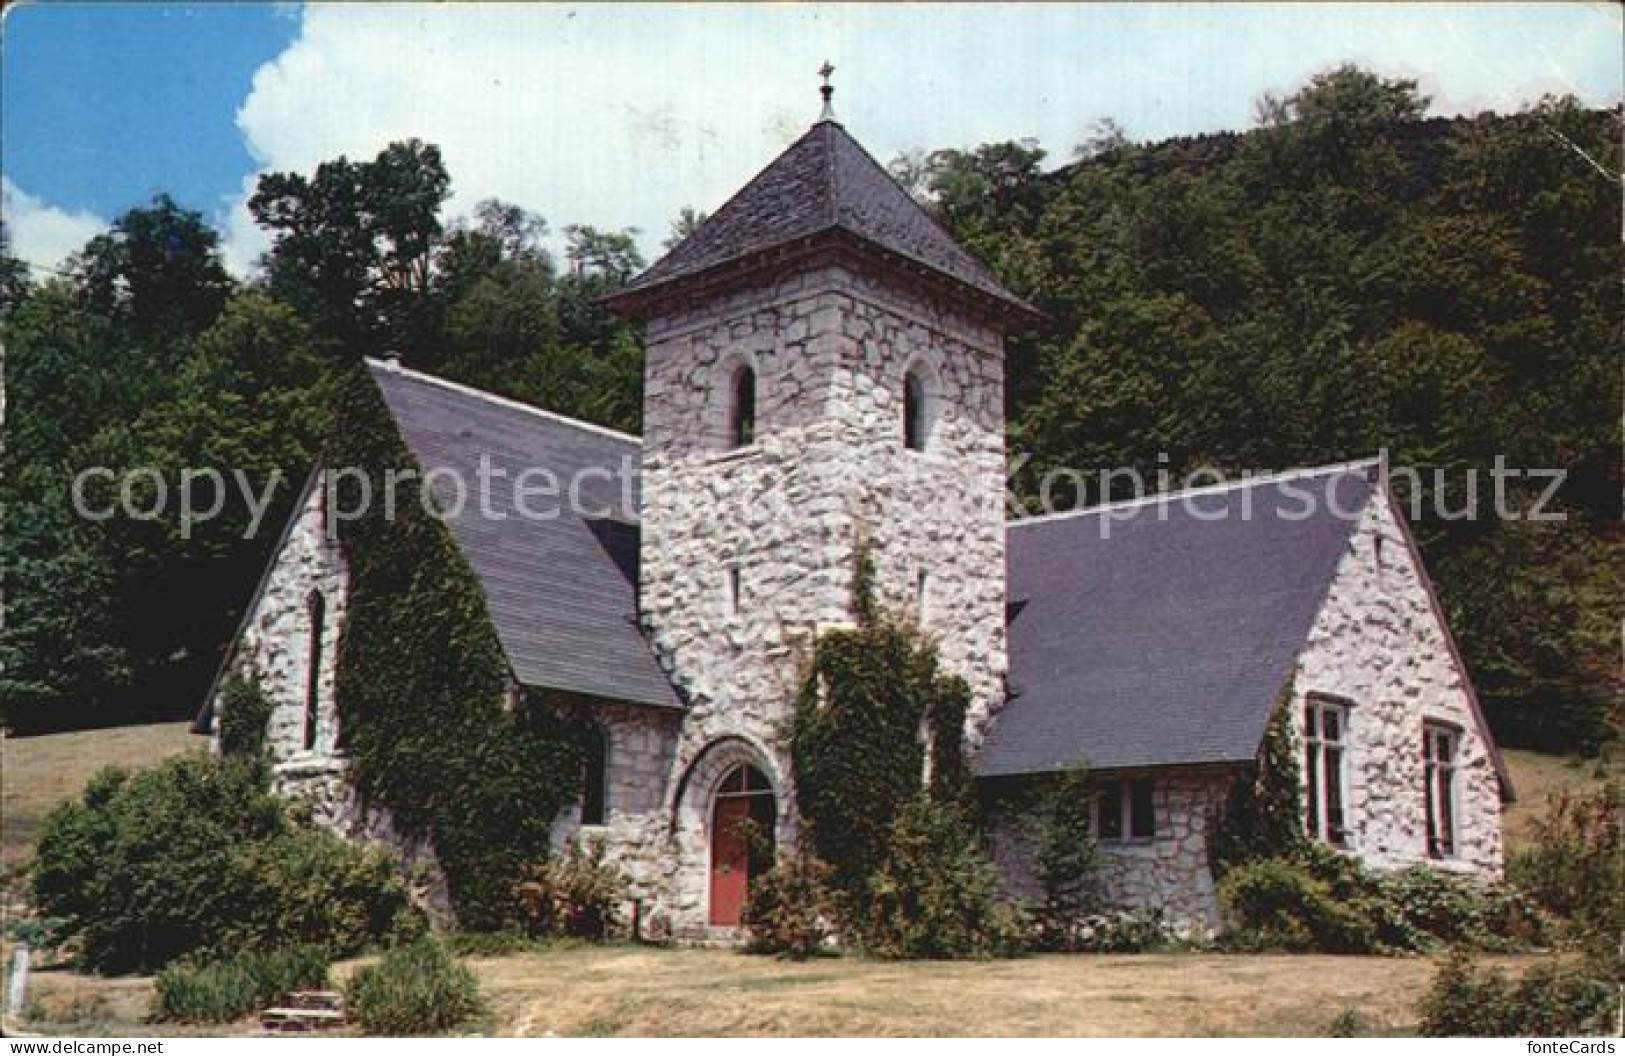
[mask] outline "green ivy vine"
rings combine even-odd
[[[800,691],[791,734],[791,754],[796,780],[797,802],[806,837],[814,854],[831,867],[831,884],[852,915],[860,916],[869,883],[886,859],[893,821],[923,790],[929,749],[931,799],[961,804],[968,796],[969,778],[963,751],[963,725],[970,693],[963,679],[940,672],[934,648],[912,627],[879,611],[873,596],[873,561],[865,545],[856,554],[853,606],[857,626],[824,633],[817,642]]]
[[[1270,720],[1257,757],[1235,780],[1214,832],[1210,857],[1215,879],[1221,879],[1227,870],[1246,862],[1273,857],[1293,857],[1306,849],[1308,841],[1303,829],[1302,774],[1293,731],[1290,686],[1284,689]]]
[[[362,802],[385,806],[406,836],[431,842],[446,878],[460,927],[475,929],[498,927],[514,916],[513,887],[524,865],[547,858],[552,820],[575,797],[584,765],[583,730],[544,705],[508,700],[509,668],[489,616],[482,588],[444,522],[424,510],[417,467],[364,366],[340,385],[336,430],[326,464],[361,472],[333,473],[337,508],[367,512],[337,525],[350,573],[348,609],[337,657],[336,693],[345,746]],[[386,473],[402,475],[391,518],[383,501]],[[363,504],[363,487],[370,487],[373,502]]]

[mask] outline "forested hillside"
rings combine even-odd
[[[1551,99],[1516,116],[1431,120],[1414,84],[1346,69],[1322,76],[1291,98],[1261,100],[1258,126],[1244,133],[1137,144],[1108,123],[1070,165],[1048,172],[1039,146],[1013,142],[899,158],[893,168],[960,239],[1046,314],[1041,328],[1013,340],[1009,356],[1010,442],[1029,498],[1047,469],[1236,472],[1374,456],[1420,470],[1416,527],[1498,734],[1509,743],[1568,749],[1597,744],[1618,701],[1617,663],[1625,544],[1620,531],[1621,116]],[[0,642],[0,704],[19,729],[125,722],[194,708],[323,435],[333,376],[362,355],[399,350],[408,364],[615,427],[636,430],[642,362],[637,333],[595,303],[643,266],[631,234],[567,226],[562,264],[543,250],[544,220],[498,201],[454,222],[441,217],[451,182],[436,148],[412,140],[372,158],[264,177],[250,207],[274,241],[260,277],[239,283],[223,271],[214,230],[166,197],[126,214],[58,275],[30,271],[0,255],[0,298],[8,372],[4,461],[6,626]],[[225,514],[184,537],[173,505],[150,520],[85,521],[71,512],[69,488],[79,468],[155,466],[172,482],[185,466],[226,474]],[[1499,456],[1511,470],[1563,470],[1553,521],[1496,517],[1489,474]],[[257,530],[233,470],[254,488],[282,480]],[[1514,511],[1534,510],[1547,478],[1508,480]],[[1478,517],[1463,515],[1476,471]],[[690,230],[700,217],[686,209],[673,230]]]

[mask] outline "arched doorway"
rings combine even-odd
[[[750,764],[739,764],[728,773],[717,787],[711,811],[710,842],[709,923],[714,926],[734,927],[740,925],[750,880],[772,867],[777,807],[771,784],[762,772]]]

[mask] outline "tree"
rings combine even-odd
[[[89,310],[114,319],[150,354],[163,355],[174,350],[168,340],[197,334],[215,321],[234,287],[219,255],[219,235],[204,223],[199,213],[181,208],[166,194],[159,194],[148,208],[132,209],[116,219],[108,233],[92,238],[69,265]]]
[[[370,162],[353,162],[344,157],[320,164],[312,178],[289,172],[263,175],[248,206],[256,221],[273,235],[267,264],[272,291],[299,307],[323,335],[330,335],[349,356],[378,353],[388,346],[409,356],[427,347],[432,331],[427,300],[433,277],[432,260],[443,231],[438,212],[450,192],[450,180],[437,146],[412,139],[391,144]]]
[[[662,244],[664,250],[668,252],[674,249],[703,225],[709,217],[707,213],[689,206],[683,206],[672,225],[670,235]]]

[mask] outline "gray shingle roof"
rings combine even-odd
[[[484,589],[495,629],[518,681],[527,685],[646,705],[681,708],[682,703],[637,624],[639,439],[594,427],[424,375],[373,362],[369,368],[407,444],[425,473],[445,467],[468,482],[469,496],[459,515],[447,517],[454,535]],[[559,510],[559,516],[545,519],[521,517],[516,504],[517,475],[536,466],[551,472],[565,496],[556,502],[534,493],[526,502],[532,511]],[[483,455],[506,476],[493,479],[488,516],[481,512],[475,490]],[[579,504],[567,500],[572,480],[581,480]],[[441,486],[436,496],[448,501],[452,494]]]
[[[844,232],[891,253],[904,257],[1017,311],[1030,314],[1031,307],[1004,288],[989,270],[954,241],[835,120],[824,120],[816,124],[722,206],[680,244],[608,300],[614,304],[680,280],[692,278],[760,252],[821,234]]]
[[[1010,701],[996,722],[975,766],[981,777],[1057,771],[1081,760],[1098,769],[1249,761],[1255,757],[1269,716],[1293,668],[1355,525],[1355,516],[1338,516],[1321,500],[1311,516],[1297,520],[1305,504],[1289,488],[1333,495],[1342,511],[1362,510],[1373,490],[1374,466],[1358,464],[1204,494],[1194,503],[1149,503],[1012,523],[1008,531]],[[1251,517],[1242,517],[1244,499],[1251,503]]]

